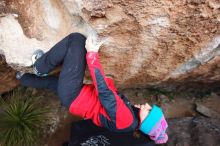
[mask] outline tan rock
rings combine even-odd
[[[15,78],[15,72],[16,74],[15,70],[14,70],[6,64],[5,60],[0,55],[0,67],[1,65],[0,70],[0,94],[8,91],[13,89],[14,88],[18,85],[18,81]]]
[[[189,1],[191,0],[184,1],[180,0],[172,1],[167,0],[159,1],[147,0],[149,1],[125,0],[46,0],[42,1],[38,0],[8,0],[5,7],[10,10],[5,16],[0,18],[0,48],[5,56],[9,65],[18,64],[15,67],[26,66],[30,64],[29,59],[32,52],[37,48],[42,48],[46,51],[64,36],[73,31],[78,31],[86,35],[95,31],[99,34],[100,38],[107,38],[108,41],[101,50],[101,62],[106,73],[113,76],[117,86],[121,88],[140,87],[159,87],[167,89],[188,88],[193,88],[201,85],[205,88],[206,82],[208,87],[217,86],[214,84],[220,80],[218,62],[219,62],[220,24],[217,12],[218,6],[218,2],[213,0]],[[20,52],[13,55],[14,50],[23,50]],[[15,11],[18,17],[10,14]],[[9,34],[16,34],[10,36]]]

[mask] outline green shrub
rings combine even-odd
[[[43,128],[47,122],[48,118],[49,108],[41,105],[40,100],[38,100],[42,97],[35,97],[30,95],[32,94],[23,93],[18,90],[14,90],[11,95],[4,100],[0,97],[0,142],[2,145],[9,146],[30,146],[37,145],[37,143],[42,134]]]

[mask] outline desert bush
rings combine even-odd
[[[38,142],[42,135],[42,133],[43,129],[47,122],[49,118],[48,115],[50,111],[48,107],[42,106],[41,102],[40,97],[32,96],[31,94],[23,93],[19,90],[15,90],[6,99],[0,98],[0,143],[4,146],[32,146],[37,145]]]

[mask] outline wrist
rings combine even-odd
[[[87,50],[87,52],[88,52],[91,53],[89,52],[94,53],[98,53],[98,51],[94,50]]]
[[[93,48],[90,49],[88,49],[87,52],[91,52],[96,53],[99,51]]]
[[[98,57],[99,56],[98,52],[87,52],[86,57],[91,59],[95,57]]]
[[[87,53],[92,54],[97,54],[99,52],[95,51],[87,51]]]

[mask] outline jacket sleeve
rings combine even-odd
[[[99,61],[99,57],[98,53],[92,52],[87,52],[87,56],[86,57],[89,70],[94,83],[95,89],[98,97],[102,105],[105,109],[109,117],[110,118],[108,118],[103,115],[100,116],[101,123],[107,128],[111,129],[125,129],[132,125],[134,118],[133,112],[131,110],[124,102],[117,93],[114,86],[112,81],[108,79],[104,76],[104,72]]]
[[[109,89],[110,87],[108,81],[109,79],[105,77],[104,72],[100,63],[99,58],[99,54],[96,52],[87,52],[86,59],[87,59],[87,63],[90,73],[90,74],[92,78],[94,86],[95,84],[96,93],[98,93],[97,80],[96,81],[95,69],[96,71],[99,70],[101,76],[102,76],[108,87]]]

